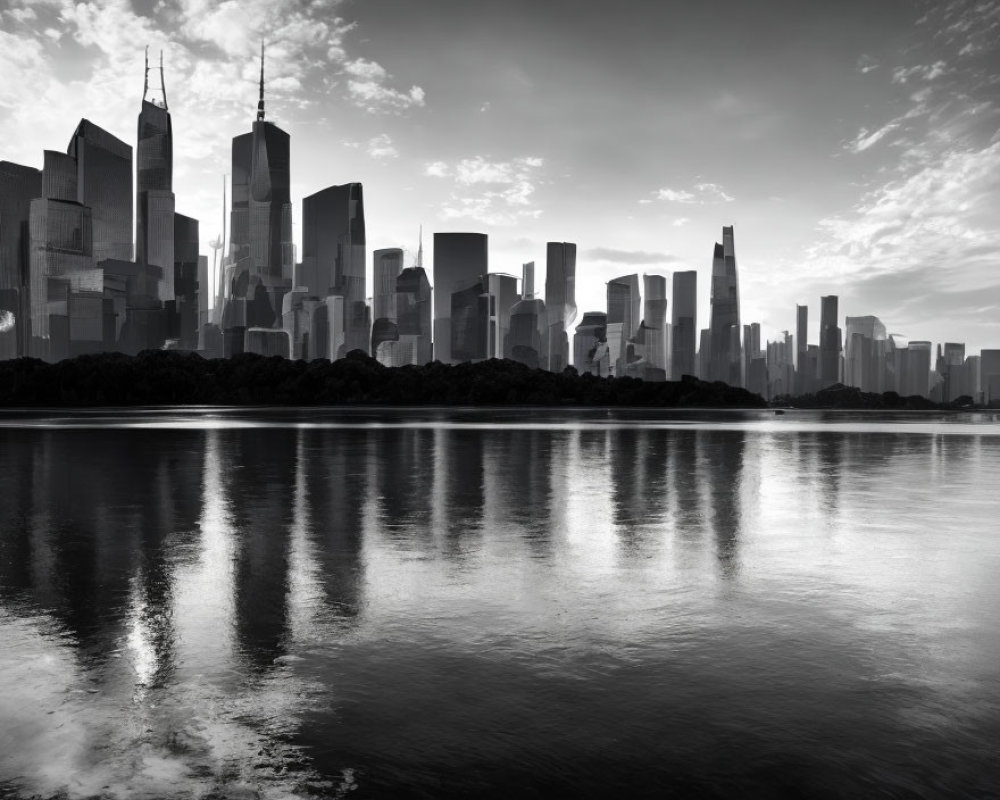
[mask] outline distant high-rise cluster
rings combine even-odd
[[[841,328],[838,296],[821,297],[818,344],[808,344],[809,307],[796,306],[795,332],[762,342],[760,323],[742,323],[733,226],[724,226],[712,253],[708,328],[698,328],[698,271],[620,276],[606,282],[607,308],[584,312],[576,327],[577,245],[571,242],[546,243],[544,297],[536,291],[535,262],[523,264],[520,276],[490,270],[488,236],[477,232],[436,232],[430,274],[423,266],[423,230],[413,264],[398,245],[373,250],[373,296],[367,294],[368,257],[363,188],[357,181],[326,187],[303,198],[301,208],[302,253],[298,261],[292,237],[291,136],[265,117],[265,64],[262,44],[257,112],[250,131],[231,140],[231,187],[212,266],[200,251],[200,222],[177,212],[173,183],[174,137],[161,55],[158,100],[150,97],[148,52],[136,136],[134,188],[132,147],[89,120],[81,120],[64,152],[44,150],[41,170],[0,160],[0,360],[30,355],[50,362],[85,353],[177,348],[219,358],[248,353],[308,360],[340,358],[360,350],[387,366],[508,358],[534,368],[660,381],[692,376],[746,388],[767,398],[808,393],[839,382],[871,392],[891,391],[942,400],[1000,401],[1000,349],[966,357],[964,344],[933,345],[892,334],[876,316],[846,317]]]

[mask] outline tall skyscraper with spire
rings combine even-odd
[[[227,300],[223,318],[227,356],[243,351],[242,337],[247,327],[272,327],[280,319],[284,294],[291,288],[294,258],[290,189],[290,136],[273,123],[265,120],[264,87],[264,47],[262,42],[259,96],[256,119],[250,133],[234,137],[232,145],[232,199],[230,251],[227,268]]]
[[[141,265],[153,265],[162,268],[162,278],[159,283],[159,299],[164,302],[175,300],[174,275],[174,230],[175,196],[172,190],[172,154],[173,148],[171,119],[168,109],[162,57],[161,52],[160,65],[161,99],[159,103],[146,99],[149,92],[149,68],[147,47],[143,96],[138,122],[136,160],[136,246],[135,261]]]

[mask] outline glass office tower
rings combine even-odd
[[[467,291],[471,283],[488,273],[488,238],[486,234],[474,233],[435,233],[433,263],[434,301],[434,358],[444,363],[452,363],[457,360],[452,353],[452,322],[451,318],[452,294],[457,291]]]
[[[30,242],[29,222],[31,202],[42,195],[42,171],[6,161],[0,161],[0,361],[26,355],[29,332],[29,276]]]
[[[697,324],[697,271],[688,271],[674,272],[672,279],[673,300],[672,315],[671,368],[670,374],[672,380],[677,381],[684,375],[697,375],[696,355],[698,331]]]
[[[315,297],[343,296],[343,341],[341,352],[329,356],[332,361],[355,349],[370,353],[370,315],[366,302],[366,236],[362,185],[356,182],[326,188],[303,199],[303,255],[299,283]]]
[[[162,97],[159,104],[147,99],[149,66],[147,58],[146,71],[147,79],[137,124],[135,261],[142,265],[156,265],[163,270],[158,299],[166,302],[174,300],[174,226],[175,198],[172,188],[172,124],[167,105],[162,63],[160,67]]]
[[[545,300],[548,319],[548,352],[545,367],[551,371],[560,373],[569,363],[569,343],[567,331],[576,318],[577,310],[575,298],[576,244],[566,242],[547,242],[547,249]]]

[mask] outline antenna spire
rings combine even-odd
[[[145,102],[148,91],[148,74],[149,70],[148,57],[148,45],[146,45],[145,50],[145,59],[144,82],[143,100]]]
[[[257,121],[263,121],[265,116],[264,105],[264,41],[261,39],[261,65],[259,91],[259,98],[257,114]]]
[[[419,230],[419,241],[417,257],[416,262],[416,267],[422,268],[423,264],[423,257],[422,234],[422,223]]]
[[[163,52],[161,49],[160,54],[160,63],[159,67],[161,80],[161,86],[163,107],[166,111],[168,107],[165,85],[164,73],[163,58]]]

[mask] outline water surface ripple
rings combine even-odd
[[[1000,795],[1000,580],[1000,427],[992,415],[505,410],[207,409],[0,411],[0,796],[57,798],[526,797],[572,796],[979,797]]]

